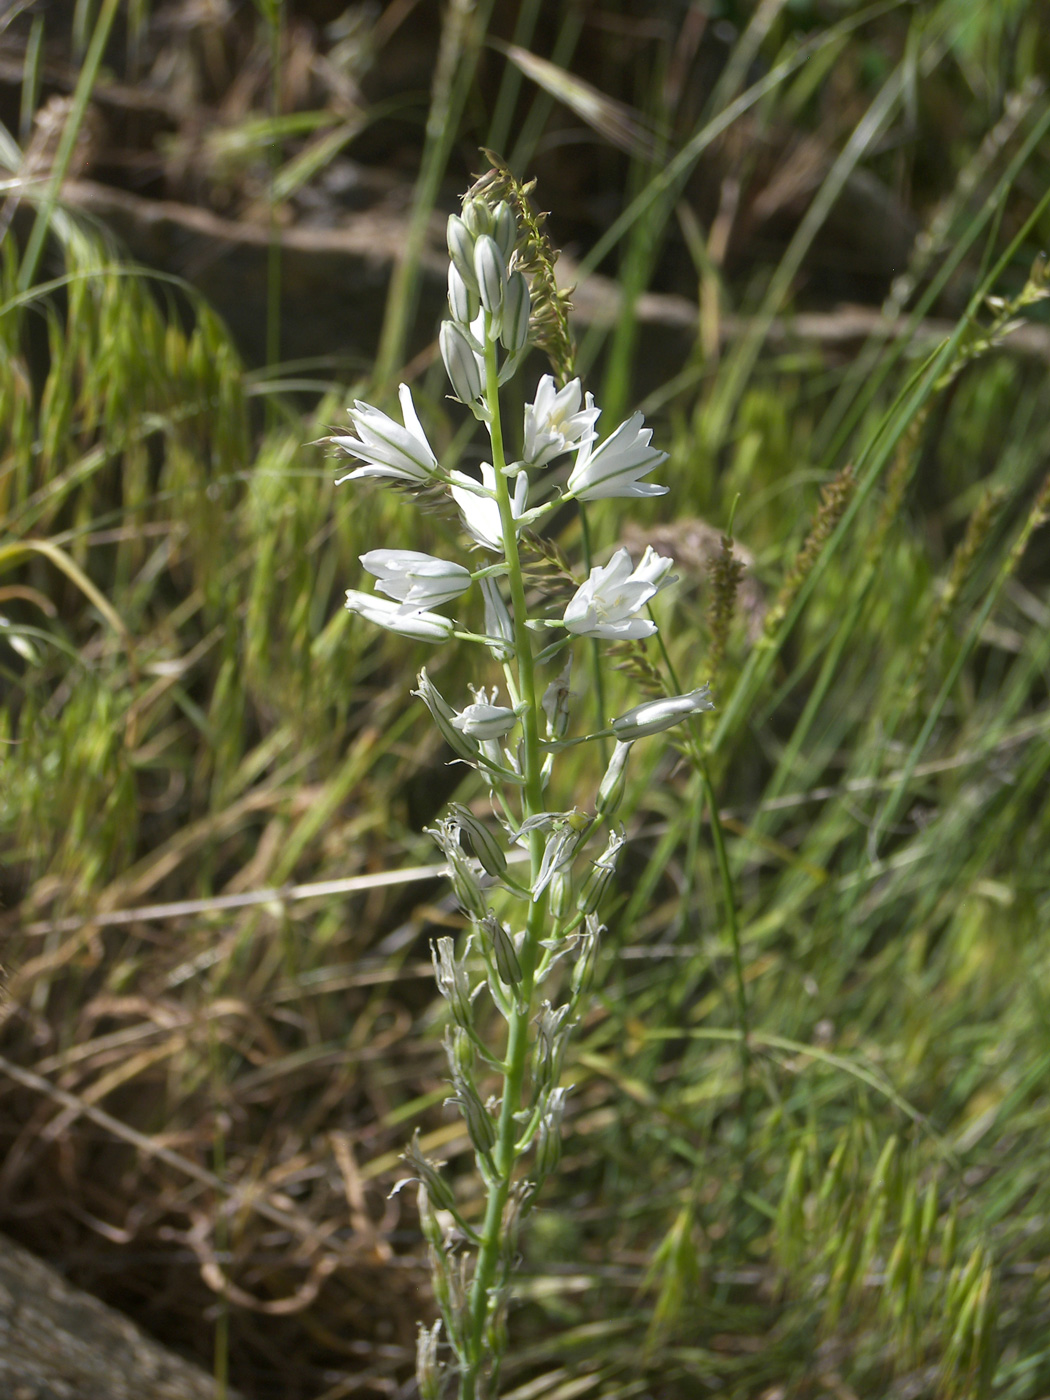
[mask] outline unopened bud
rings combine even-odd
[[[490,209],[483,200],[476,198],[464,200],[462,208],[462,220],[473,238],[490,233],[492,224]]]
[[[505,260],[509,261],[518,239],[519,231],[517,219],[512,208],[505,200],[501,200],[491,211],[491,234],[499,246]]]
[[[477,314],[479,303],[478,294],[469,288],[455,262],[450,260],[448,275],[448,302],[451,315],[456,322],[469,324]]]
[[[498,318],[502,312],[504,292],[507,284],[507,271],[505,261],[498,245],[490,235],[483,234],[475,241],[474,258],[475,276],[478,284],[481,304],[492,318]]]
[[[528,283],[521,271],[513,271],[509,276],[503,298],[503,307],[501,319],[500,339],[505,349],[512,353],[522,350],[527,342],[531,309],[531,302]]]
[[[439,333],[439,344],[441,355],[453,389],[457,398],[468,406],[481,395],[482,387],[481,375],[476,354],[461,326],[455,321],[442,321]]]
[[[450,257],[465,284],[475,296],[479,292],[473,266],[474,237],[462,218],[454,215],[449,218],[447,226],[447,244]]]

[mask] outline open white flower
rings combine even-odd
[[[593,394],[587,393],[583,400],[580,381],[577,377],[556,392],[552,375],[543,375],[539,382],[533,403],[526,405],[524,413],[524,466],[542,466],[563,453],[580,449],[584,444],[593,442],[596,435],[595,425],[601,411],[594,406]],[[581,399],[587,406],[581,410]]]
[[[327,440],[366,464],[339,478],[336,483],[368,477],[376,477],[425,483],[433,477],[438,467],[437,459],[427,439],[415,410],[409,386],[401,384],[398,390],[405,426],[368,404],[358,400],[348,413],[359,436],[336,435]]]
[[[566,494],[582,501],[611,497],[649,497],[667,493],[668,488],[639,480],[666,459],[667,454],[649,447],[653,430],[643,427],[643,415],[638,411],[622,424],[595,449],[590,439],[581,443],[575,464],[566,484]]]
[[[502,553],[504,548],[502,524],[496,493],[496,478],[493,466],[488,463],[481,463],[481,485],[486,494],[479,494],[479,482],[458,470],[451,473],[452,480],[460,484],[451,486],[450,491],[461,511],[465,528],[475,541],[490,550]],[[512,502],[512,517],[517,520],[525,513],[528,500],[528,480],[523,472],[516,479]]]
[[[456,625],[450,618],[427,611],[407,609],[383,598],[356,590],[347,590],[345,605],[348,611],[359,614],[372,623],[415,640],[437,642],[446,640],[452,636]]]
[[[570,601],[563,617],[565,627],[575,635],[622,640],[640,639],[655,634],[656,627],[652,620],[634,616],[661,588],[671,581],[665,577],[673,562],[648,548],[637,568],[633,570],[630,556],[625,548],[620,548],[607,565],[593,567],[589,577]]]
[[[377,549],[360,556],[361,562],[367,571],[377,578],[377,590],[413,609],[439,605],[461,595],[471,586],[470,571],[461,565],[419,552],[405,550]]]
[[[684,695],[643,702],[610,723],[617,740],[630,741],[666,730],[691,714],[714,709],[714,704],[710,697],[710,687],[705,685]]]

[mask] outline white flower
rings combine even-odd
[[[364,568],[378,579],[376,589],[411,609],[436,606],[459,596],[469,588],[471,581],[470,571],[461,565],[419,552],[402,550],[377,549],[360,556]]]
[[[656,733],[671,727],[693,713],[715,709],[706,685],[683,695],[645,702],[610,723],[613,731],[618,740],[632,740]]]
[[[653,621],[633,616],[670,580],[664,577],[673,562],[648,549],[637,569],[633,570],[630,556],[625,548],[620,548],[606,566],[594,566],[589,577],[570,601],[563,618],[565,627],[575,635],[624,640],[643,638],[655,634],[656,627]]]
[[[479,494],[479,484],[472,478],[458,471],[451,472],[452,479],[463,485],[452,485],[450,491],[461,511],[465,528],[472,538],[487,549],[502,553],[504,548],[502,525],[496,493],[496,478],[494,469],[490,463],[481,463],[481,486],[487,494]],[[512,517],[517,520],[525,513],[528,499],[528,480],[523,472],[517,477],[512,502]]]
[[[497,694],[494,687],[490,700],[485,688],[474,690],[475,702],[454,715],[451,722],[458,731],[481,741],[492,741],[502,737],[517,725],[519,717],[517,710],[493,704]]]
[[[562,453],[583,448],[595,439],[595,424],[600,414],[589,392],[585,397],[586,407],[581,410],[581,384],[577,377],[560,390],[555,390],[553,377],[545,374],[539,381],[533,403],[526,405],[524,415],[524,463],[530,466],[543,466]]]
[[[566,484],[566,494],[585,501],[608,497],[645,497],[665,494],[669,488],[639,481],[645,475],[666,459],[667,454],[649,447],[652,431],[642,427],[644,417],[639,411],[622,424],[595,449],[591,440],[584,441],[580,447],[575,464]]]
[[[454,632],[455,624],[451,619],[431,612],[410,610],[374,595],[354,590],[347,590],[345,607],[351,612],[359,614],[372,623],[415,640],[438,642],[448,639]]]
[[[369,476],[425,483],[431,479],[438,467],[437,459],[427,439],[415,410],[409,386],[402,384],[398,387],[404,422],[403,426],[379,410],[361,401],[357,401],[348,413],[359,436],[334,436],[327,440],[367,464],[338,479],[336,484]]]

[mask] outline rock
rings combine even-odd
[[[215,1381],[200,1368],[176,1356],[114,1310],[70,1285],[59,1273],[10,1240],[0,1236],[0,1394],[7,1400],[215,1400]],[[228,1391],[229,1400],[237,1400],[234,1392]]]

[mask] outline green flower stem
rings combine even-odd
[[[468,1351],[459,1381],[459,1400],[476,1400],[478,1376],[485,1361],[485,1334],[489,1313],[489,1295],[496,1281],[503,1248],[503,1219],[512,1184],[519,1127],[515,1120],[521,1106],[529,1039],[529,1023],[538,956],[545,915],[545,900],[531,902],[519,960],[523,975],[509,1023],[500,1114],[492,1157],[497,1179],[490,1184],[479,1249],[470,1291]],[[527,607],[508,479],[503,470],[506,464],[499,405],[496,345],[490,333],[485,334],[486,403],[490,413],[490,436],[513,617],[518,699],[526,706],[521,718],[523,737],[523,816],[528,817],[543,811],[542,765],[532,637],[527,625]],[[535,881],[543,855],[543,833],[535,831],[530,834],[531,884]]]

